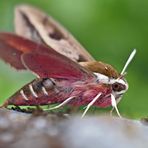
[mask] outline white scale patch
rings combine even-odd
[[[21,90],[20,93],[25,100],[29,100],[26,95],[25,95],[23,90]]]

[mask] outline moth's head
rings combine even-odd
[[[112,91],[112,93],[115,97],[115,98],[120,100],[121,96],[128,90],[128,84],[125,78],[125,73],[126,75],[125,71],[127,68],[127,67],[133,58],[136,52],[136,50],[133,50],[133,51],[130,55],[121,73],[120,74],[111,66],[107,64],[106,64],[102,63],[101,64],[101,70],[103,66],[103,64],[104,64],[104,69],[100,72],[99,73],[97,72],[94,73],[97,77],[99,83],[107,84],[111,87]]]
[[[108,85],[110,88],[111,86],[112,92],[112,94],[116,97],[114,98],[119,99],[128,89],[128,84],[125,78],[123,77],[125,76],[120,76],[115,78],[111,77],[109,77],[105,75],[98,73],[94,73],[97,77],[98,83],[102,83]]]
[[[112,89],[112,93],[115,97],[117,99],[121,98],[121,97],[128,89],[128,84],[125,78],[124,77],[120,77],[116,79],[112,79],[111,77],[110,82],[110,84]]]

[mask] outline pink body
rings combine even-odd
[[[46,105],[50,104],[61,103],[65,100],[70,97],[75,96],[75,98],[68,103],[69,105],[74,106],[82,106],[87,104],[93,100],[98,93],[102,93],[101,97],[94,103],[94,106],[105,107],[110,106],[111,104],[111,102],[110,95],[112,91],[111,87],[95,82],[95,80],[91,80],[86,82],[77,81],[79,82],[70,82],[65,80],[59,81],[57,80],[53,86],[48,89],[49,88],[44,86],[44,88],[47,90],[48,94],[44,94],[40,86],[40,91],[37,91],[33,84],[38,80],[34,80],[34,81],[28,84],[21,89],[8,99],[8,104],[11,105],[21,106],[21,105],[25,106],[26,105],[32,106],[37,105]],[[33,85],[33,89],[36,93],[38,97],[34,97],[29,87],[29,85]],[[20,92],[22,89],[27,99],[24,98]]]

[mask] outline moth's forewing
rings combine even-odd
[[[62,26],[50,16],[49,16],[40,10],[36,8],[26,5],[19,5],[21,6],[17,6],[15,10],[15,27],[16,33],[20,35],[35,41],[44,43],[58,52],[66,56],[75,61],[91,61],[95,59],[85,50],[69,32]]]

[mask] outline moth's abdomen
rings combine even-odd
[[[54,82],[50,79],[46,78],[48,79],[43,78],[45,79],[37,79],[26,85],[18,91],[12,96],[8,99],[8,105],[20,105],[25,106],[25,105],[29,106],[34,105],[43,105],[50,104],[52,101],[56,91],[55,92],[55,88],[56,90]]]

